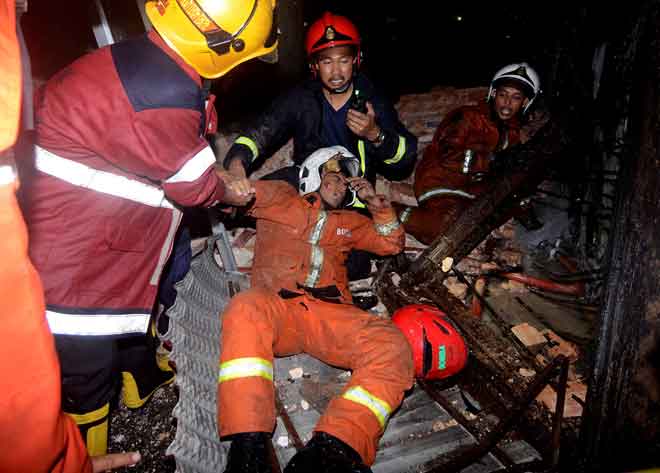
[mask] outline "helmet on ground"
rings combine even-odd
[[[540,80],[538,75],[534,69],[526,63],[522,62],[508,65],[498,70],[491,82],[488,97],[488,101],[493,97],[497,88],[502,85],[509,84],[519,87],[528,99],[528,102],[523,109],[524,114],[540,92]]]
[[[319,190],[321,183],[323,171],[325,166],[326,171],[339,172],[348,177],[354,177],[359,175],[359,161],[352,153],[342,146],[333,146],[319,149],[306,158],[300,167],[299,176],[299,191],[300,195],[305,195]]]
[[[392,315],[392,322],[404,333],[412,348],[415,372],[415,377],[430,380],[434,380],[446,378],[460,372],[467,362],[468,354],[466,343],[451,321],[443,312],[432,306],[420,304],[412,304],[399,309]]]
[[[359,67],[360,57],[360,35],[355,25],[346,17],[326,12],[310,26],[307,32],[305,43],[306,52],[309,57],[320,51],[334,47],[341,46],[351,46],[355,47]]]
[[[277,45],[276,7],[278,0],[148,0],[145,6],[147,15],[154,27],[169,46],[203,77],[212,79],[222,76],[241,63],[253,58],[273,53]]]

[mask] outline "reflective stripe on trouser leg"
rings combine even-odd
[[[105,403],[107,404],[96,410],[80,414],[66,413],[72,417],[78,426],[85,441],[88,452],[90,456],[106,455],[107,451],[108,427],[109,407],[109,403]]]
[[[326,352],[331,356],[324,361],[353,370],[351,380],[343,394],[332,399],[314,430],[325,432],[342,440],[356,450],[367,465],[374,464],[377,446],[391,412],[400,405],[404,393],[413,383],[413,365],[410,347],[402,333],[389,321],[366,316],[357,308],[350,309],[346,308],[339,312],[332,308],[332,304],[322,305],[318,303],[309,307],[315,312],[315,320],[323,320],[325,324],[335,327],[333,338],[317,342],[319,356]],[[350,345],[343,343],[341,337],[350,340]],[[342,347],[338,353],[332,346]]]
[[[345,399],[352,401],[365,407],[371,411],[374,416],[378,419],[380,426],[384,429],[392,410],[391,406],[385,401],[374,395],[360,386],[355,386],[348,389],[342,396]]]
[[[292,332],[284,327],[283,319],[290,318],[287,307],[277,294],[264,290],[250,289],[234,296],[222,315],[221,351],[218,374],[218,424],[221,437],[243,432],[271,432],[275,424],[275,404],[273,378],[273,353],[276,342],[276,334]]]

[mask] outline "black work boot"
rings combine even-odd
[[[358,453],[352,448],[344,442],[333,436],[323,432],[316,432],[310,441],[299,451],[293,456],[285,468],[283,473],[372,473],[371,469],[363,463]]]
[[[249,432],[232,435],[232,440],[227,459],[226,467],[223,473],[273,473],[272,469],[271,458],[270,438],[269,434],[262,432]]]

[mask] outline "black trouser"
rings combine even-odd
[[[62,388],[62,406],[65,413],[84,414],[101,408],[110,401],[114,401],[121,387],[121,372],[130,372],[136,380],[145,379],[158,374],[159,369],[156,363],[155,352],[156,346],[154,337],[143,335],[118,338],[91,336],[78,336],[54,335],[61,368]]]

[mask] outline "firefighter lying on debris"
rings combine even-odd
[[[415,172],[414,192],[420,207],[405,209],[400,217],[405,226],[406,231],[425,244],[431,244],[436,237],[446,232],[475,198],[486,192],[489,187],[488,182],[498,167],[503,167],[502,158],[496,154],[520,142],[520,122],[540,91],[540,83],[537,73],[525,63],[507,65],[498,71],[492,80],[486,101],[478,105],[461,107],[451,112],[437,128],[432,143],[426,150]],[[541,225],[528,208],[515,215],[527,229],[537,229]]]
[[[218,390],[218,424],[221,438],[232,440],[226,472],[271,472],[267,445],[275,425],[273,358],[305,352],[329,364],[352,370],[352,378],[341,395],[332,400],[315,428],[315,434],[306,446],[293,457],[285,469],[285,473],[306,472],[367,472],[374,461],[377,444],[390,415],[401,403],[404,391],[412,387],[413,365],[410,347],[403,335],[389,320],[374,317],[352,305],[347,285],[345,258],[353,247],[384,255],[397,254],[403,249],[404,233],[389,202],[376,194],[369,182],[356,176],[359,163],[345,148],[337,146],[318,150],[303,163],[300,173],[300,194],[287,183],[280,181],[253,181],[255,200],[248,213],[257,218],[257,237],[251,289],[234,297],[224,312]],[[354,193],[367,205],[373,220],[353,211],[337,209]]]

